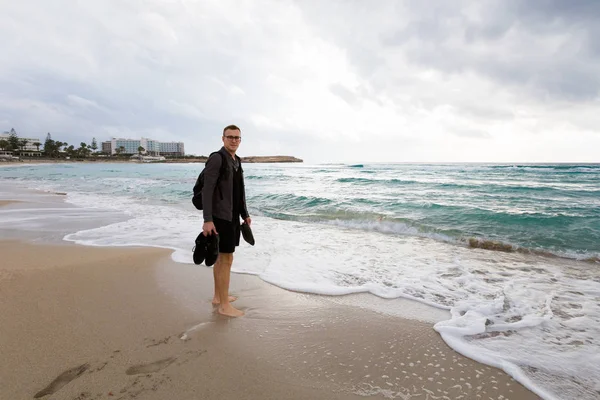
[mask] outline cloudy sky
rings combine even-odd
[[[242,128],[243,141],[239,155],[294,155],[308,162],[400,162],[427,161],[538,162],[567,161],[600,162],[600,16],[600,0],[369,1],[357,0],[234,0],[113,0],[91,1],[61,0],[0,0],[0,132],[14,127],[20,135],[44,138],[47,131],[56,139],[73,143],[108,140],[112,136],[185,142],[187,153],[207,154],[219,147],[222,127],[233,122]]]

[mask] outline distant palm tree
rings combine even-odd
[[[0,149],[5,150],[10,146],[10,144],[7,140],[3,139],[0,139]]]
[[[43,143],[38,142],[34,142],[33,145],[36,146],[38,152],[40,151],[39,148],[42,144]]]
[[[81,142],[80,145],[81,146],[77,149],[77,153],[78,153],[80,157],[87,157],[88,150],[87,145],[85,142]]]
[[[21,151],[25,150],[25,148],[29,142],[27,139],[19,139],[19,146]]]
[[[88,147],[94,152],[98,149],[97,141],[96,141],[95,137],[94,137],[91,143]]]
[[[140,146],[139,145],[138,150],[139,155],[140,155],[145,152],[145,151],[144,147]]]

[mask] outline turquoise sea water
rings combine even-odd
[[[487,164],[244,164],[247,194],[257,244],[253,248],[243,243],[237,251],[233,271],[252,274],[269,283],[292,290],[333,296],[364,292],[392,301],[381,313],[392,307],[395,298],[409,298],[448,311],[447,320],[436,322],[434,328],[452,348],[475,360],[501,368],[546,399],[600,399],[600,164],[507,165]],[[0,195],[9,198],[12,186],[66,193],[65,200],[78,208],[32,209],[0,208],[0,228],[24,229],[35,233],[55,229],[64,222],[65,240],[96,246],[156,246],[174,249],[173,260],[190,264],[193,241],[202,226],[201,213],[191,206],[191,191],[202,164],[69,163],[65,164],[11,166],[0,168]],[[86,228],[85,219],[101,220],[101,227]]]
[[[600,165],[396,165],[336,165],[291,169],[270,169],[250,173],[247,178],[252,180],[252,200],[260,212],[275,218],[342,224],[358,227],[377,229],[392,233],[423,235],[449,241],[489,240],[508,245],[514,249],[542,251],[573,258],[599,260],[600,250]],[[372,225],[380,222],[378,228]]]
[[[544,252],[570,258],[600,261],[600,164],[517,165],[435,164],[283,165],[246,165],[246,172],[249,204],[254,213],[279,219],[341,225],[358,229],[377,230],[385,233],[424,236],[446,241],[507,250]],[[165,204],[188,204],[190,189],[201,165],[71,164],[50,166],[32,166],[0,170],[0,179],[14,180],[48,184],[55,183],[59,189],[95,192],[134,197],[143,202],[154,201]]]

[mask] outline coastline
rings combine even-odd
[[[210,268],[173,262],[170,257],[171,251],[158,248],[87,247],[65,242],[43,244],[12,240],[0,240],[0,249],[6,260],[0,269],[0,289],[3,293],[0,311],[4,321],[0,326],[0,352],[5,356],[0,375],[11,383],[0,388],[1,398],[31,398],[43,391],[59,376],[63,380],[47,390],[56,390],[51,399],[145,398],[210,399],[258,398],[321,399],[396,398],[418,397],[534,399],[539,398],[502,371],[466,358],[448,347],[430,323],[377,313],[341,303],[339,298],[290,292],[268,284],[252,275],[232,274],[232,293],[241,297],[235,304],[247,313],[242,319],[230,319],[216,314],[212,305],[212,272]]]
[[[32,164],[48,164],[71,163],[137,163],[137,160],[132,160],[127,157],[105,157],[107,158],[93,157],[95,158],[75,159],[50,159],[28,158],[8,161],[6,160],[0,160],[0,166],[5,165]],[[241,158],[243,163],[303,163],[303,160],[292,156],[247,156]],[[201,156],[196,157],[168,159],[162,161],[156,161],[150,163],[205,163],[209,157]]]

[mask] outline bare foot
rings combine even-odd
[[[214,305],[216,305],[220,304],[220,300],[218,298],[214,297],[212,301],[213,306]],[[233,302],[238,299],[236,298],[238,297],[233,296],[229,296],[229,302]]]
[[[225,306],[221,306],[217,309],[220,314],[232,317],[240,317],[244,315],[244,312],[235,308],[229,304],[229,305]]]

